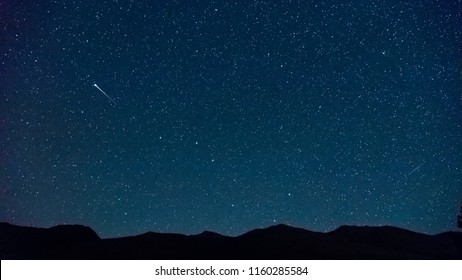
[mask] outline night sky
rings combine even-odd
[[[59,224],[82,224],[90,226],[103,237],[138,234],[148,231],[193,234],[208,230],[228,235],[239,235],[251,229],[283,223],[316,231],[330,231],[341,225],[391,225],[427,233],[456,230],[456,218],[462,199],[462,0],[386,1],[292,1],[288,0],[246,1],[134,1],[114,0],[50,1],[0,0],[0,220],[21,225],[47,227]]]

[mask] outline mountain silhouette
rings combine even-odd
[[[7,259],[335,259],[339,260],[346,259],[462,259],[462,232],[448,232],[435,235],[428,235],[394,227],[342,226],[332,232],[322,233],[284,225],[277,225],[262,229],[256,229],[236,237],[230,237],[207,231],[194,235],[150,232],[135,236],[101,239],[91,228],[79,225],[63,225],[45,229],[19,226],[0,222],[0,259]]]

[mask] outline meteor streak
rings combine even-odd
[[[411,175],[412,174],[418,170],[420,169],[420,167],[426,162],[423,162],[419,165],[406,175],[407,176]]]
[[[95,87],[102,93],[111,101],[116,105],[118,104],[107,94],[95,83],[92,85]]]

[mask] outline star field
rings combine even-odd
[[[341,225],[391,225],[427,233],[454,230],[462,193],[462,1],[419,1],[122,1],[0,1],[0,220],[18,224],[44,227],[76,223],[92,226],[102,237],[135,234],[148,231],[194,233],[209,230],[236,236],[253,228],[282,223],[318,231],[332,230]],[[94,84],[98,85],[115,103],[96,88]]]

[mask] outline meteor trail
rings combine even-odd
[[[420,169],[420,167],[426,162],[423,162],[419,165],[406,175],[407,176],[411,175],[412,174],[418,170]]]
[[[95,83],[92,85],[95,87],[102,93],[111,101],[116,105],[118,104],[107,94]]]

